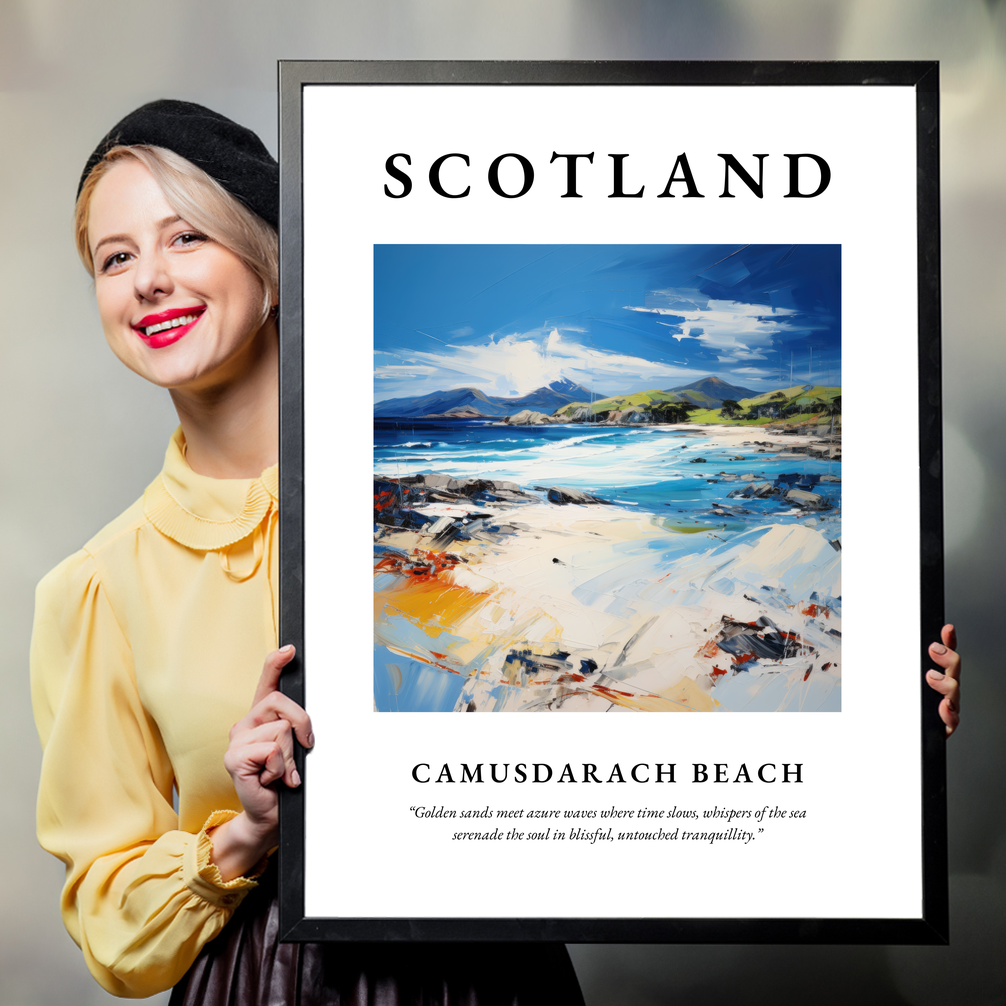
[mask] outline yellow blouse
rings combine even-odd
[[[276,646],[278,585],[277,526],[278,468],[272,467],[255,480],[218,480],[194,474],[184,459],[184,440],[179,429],[170,442],[163,469],[138,502],[45,577],[38,586],[31,654],[32,695],[36,722],[44,750],[37,814],[39,842],[67,865],[61,903],[65,926],[83,951],[89,969],[103,988],[119,996],[145,997],[173,986],[185,974],[203,945],[218,934],[255,881],[242,877],[226,883],[209,859],[211,845],[205,831],[241,810],[223,761],[230,727],[248,712],[265,655]],[[173,810],[173,785],[177,792],[178,811]]]

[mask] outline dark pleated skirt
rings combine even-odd
[[[219,936],[205,946],[188,973],[172,992],[169,1006],[584,1006],[581,991],[565,946],[551,943],[450,944],[446,943],[278,943],[278,914],[274,870],[269,870],[260,887],[250,893]]]

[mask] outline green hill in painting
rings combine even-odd
[[[779,400],[781,395],[786,401],[795,401],[808,404],[817,401],[829,402],[841,395],[841,387],[831,387],[802,384],[789,388],[763,393],[753,397],[737,400],[747,408]]]
[[[594,415],[632,409],[649,411],[656,407],[659,411],[660,405],[679,404],[690,404],[686,397],[678,393],[653,389],[629,395],[608,397],[591,402],[574,402],[564,406],[554,412],[553,416],[566,418],[571,417],[578,411],[582,409],[590,410]]]
[[[731,412],[719,406],[692,408],[685,419],[683,414],[678,421],[726,425],[761,426],[782,422],[792,426],[834,416],[836,424],[840,424],[841,408],[841,387],[803,384],[762,393],[737,400],[739,408]],[[645,414],[659,413],[669,405],[693,405],[692,399],[700,395],[707,397],[701,392],[684,393],[654,389],[625,396],[613,396],[593,402],[573,402],[556,410],[552,416],[559,421],[582,421],[590,417],[606,418],[610,413],[633,411]]]
[[[796,425],[834,415],[836,424],[840,424],[841,408],[841,387],[805,384],[763,393],[753,397],[739,400],[740,410],[725,416],[722,408],[693,411],[689,417],[689,422],[731,425],[766,425],[777,422]]]

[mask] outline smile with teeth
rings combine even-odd
[[[160,332],[192,323],[198,318],[201,312],[198,312],[178,317],[141,329],[144,336],[148,338]]]

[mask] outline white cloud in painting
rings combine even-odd
[[[686,334],[683,332],[676,332],[670,336],[679,343],[684,339],[692,339],[699,340],[701,336]],[[679,326],[657,321],[658,324],[668,328],[676,329]],[[636,308],[629,308],[632,310],[641,310]]]
[[[718,355],[716,359],[720,362],[735,362],[757,360],[766,360],[767,356],[763,353],[755,351],[748,351],[741,348],[735,348],[732,353],[725,355]]]
[[[374,379],[383,380],[412,379],[429,376],[437,372],[435,368],[403,365],[401,366],[388,366],[375,368]]]
[[[607,352],[583,345],[567,336],[574,330],[553,328],[547,332],[530,332],[490,336],[485,343],[473,345],[446,345],[444,352],[409,351],[409,360],[397,366],[428,367],[426,379],[412,386],[410,394],[423,394],[441,388],[466,384],[494,396],[523,395],[563,378],[593,388],[613,389],[641,382],[658,386],[681,379],[694,380],[694,373],[683,366],[675,366],[630,355]],[[376,377],[398,377],[388,365],[375,368]],[[458,381],[458,374],[464,374],[464,381]]]
[[[772,372],[764,369],[752,367],[745,367],[743,368],[736,368],[730,372],[737,374],[741,374],[751,376],[769,376]]]
[[[388,364],[380,364],[375,362],[374,374],[375,380],[388,380],[393,381],[407,379],[425,378],[437,373],[438,368],[432,366],[411,361],[406,361],[402,363]],[[389,354],[377,352],[374,356],[387,355]]]
[[[675,339],[697,338],[702,345],[712,350],[719,350],[738,359],[765,359],[758,349],[769,349],[778,335],[804,330],[791,325],[787,319],[798,312],[791,309],[734,301],[709,299],[704,305],[675,291],[658,291],[652,296],[666,299],[666,306],[625,306],[625,310],[674,317],[681,320],[672,325],[663,324],[676,329]]]
[[[474,329],[470,326],[464,326],[464,327],[451,331],[451,334],[457,337],[462,337],[474,334]]]

